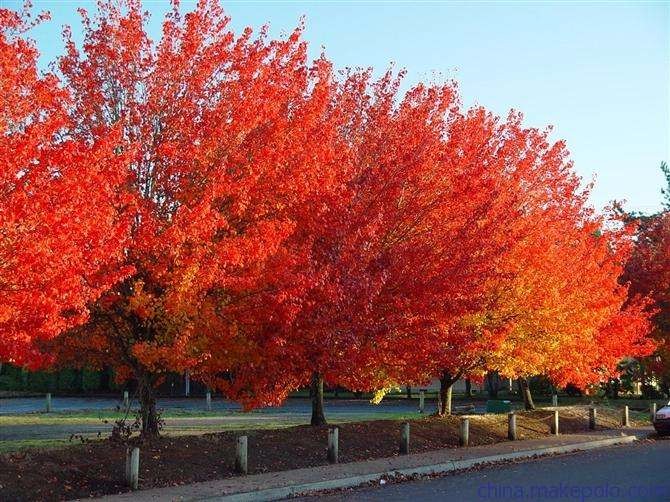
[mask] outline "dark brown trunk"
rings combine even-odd
[[[499,375],[497,371],[489,371],[486,375],[488,394],[490,399],[497,399],[500,386],[500,380]]]
[[[472,389],[472,384],[470,379],[468,378],[465,379],[465,384],[466,394],[468,398],[469,398],[473,396]]]
[[[156,409],[156,401],[152,379],[147,375],[142,375],[138,380],[138,398],[140,406],[140,411],[142,426],[141,433],[143,437],[151,438],[159,436],[160,427],[159,418]]]
[[[440,379],[440,388],[438,402],[438,415],[442,416],[451,414],[452,408],[452,395],[453,385],[457,379],[456,379],[449,373],[445,371]]]
[[[526,378],[519,378],[519,389],[524,401],[524,407],[526,411],[531,411],[536,409],[533,400],[531,392]]]
[[[77,387],[78,391],[83,392],[85,391],[84,384],[84,371],[83,369],[79,369],[78,371],[77,369]]]
[[[326,425],[327,423],[324,412],[324,408],[323,387],[324,383],[322,375],[315,372],[312,376],[310,391],[310,395],[312,406],[311,425],[314,426]]]

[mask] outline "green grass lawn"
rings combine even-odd
[[[78,446],[79,442],[70,441],[67,439],[29,439],[27,440],[20,440],[0,441],[0,454],[20,451],[25,450],[39,449],[41,450],[46,449],[61,448],[69,445]]]
[[[220,419],[222,422],[221,426],[233,425],[237,428],[251,427],[258,428],[257,425],[273,424],[277,425],[305,423],[304,413],[300,414],[246,413],[238,411],[224,413],[220,411],[174,410],[161,414],[168,424],[173,421],[181,419],[192,419],[196,424],[198,420],[207,421]],[[24,414],[0,415],[0,426],[23,425],[36,425],[99,424],[104,421],[111,423],[124,417],[125,413],[117,411],[99,411],[83,410],[79,411],[42,413],[37,412]],[[338,413],[334,419],[334,423],[340,422],[361,421],[379,419],[395,419],[415,418],[421,414],[417,412],[372,411],[368,413]],[[135,412],[128,413],[128,419],[132,421]]]
[[[0,415],[0,426],[4,425],[57,424],[72,424],[97,423],[103,420],[112,421],[118,420],[126,416],[125,412],[113,410],[78,410],[74,411],[54,412],[47,413],[43,412],[35,412],[20,414]],[[201,411],[195,410],[182,411],[178,410],[172,410],[162,414],[163,418],[194,418],[203,417],[207,418],[223,416],[220,411],[216,412]],[[133,410],[127,416],[132,419],[134,415]]]

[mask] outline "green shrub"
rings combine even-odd
[[[101,382],[101,372],[97,371],[83,370],[82,381],[82,386],[81,390],[86,391],[96,391],[100,390]]]

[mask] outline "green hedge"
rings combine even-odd
[[[114,390],[113,375],[103,379],[103,371],[64,369],[56,371],[30,371],[5,363],[0,370],[0,391],[49,392],[79,393]],[[108,382],[108,386],[112,388],[103,388],[103,381]]]

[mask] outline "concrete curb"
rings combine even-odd
[[[541,456],[582,451],[629,443],[644,437],[635,435],[624,435],[624,436],[558,446],[526,450],[462,460],[453,460],[443,463],[379,472],[371,474],[294,485],[246,492],[236,494],[204,497],[190,500],[237,502],[259,502],[276,500],[298,495],[304,495],[319,491],[336,489],[351,488],[387,477],[440,474],[467,469],[478,465]]]

